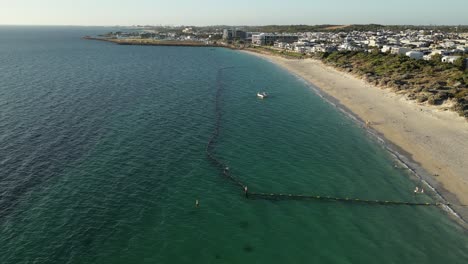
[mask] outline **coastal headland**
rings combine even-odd
[[[468,219],[468,210],[464,205],[468,204],[468,140],[468,124],[467,120],[443,106],[435,106],[408,100],[404,95],[374,86],[359,78],[326,65],[316,59],[291,59],[264,53],[245,51],[251,54],[263,58],[280,66],[310,83],[316,87],[338,105],[347,110],[364,123],[380,137],[384,139],[397,153],[401,154],[400,159],[412,168],[425,181],[435,188],[442,197],[451,204],[452,209],[464,220]]]

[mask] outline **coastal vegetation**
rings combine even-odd
[[[261,53],[267,53],[275,55],[285,57],[285,58],[300,59],[305,58],[311,56],[307,56],[304,54],[285,50],[277,49],[265,46],[252,46],[248,48],[248,50]]]
[[[406,94],[408,98],[420,102],[426,102],[432,105],[438,105],[448,102],[452,102],[452,109],[468,119],[468,72],[463,63],[463,58],[458,59],[454,64],[441,62],[441,55],[434,55],[430,61],[412,59],[406,56],[379,52],[376,50],[372,52],[345,51],[319,54],[316,56],[327,64],[341,69],[347,72],[360,76],[370,83],[378,86],[389,87],[400,93]]]

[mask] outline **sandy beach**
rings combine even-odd
[[[402,95],[397,94],[389,89],[384,89],[370,85],[364,81],[351,75],[334,69],[317,60],[311,59],[288,59],[271,55],[248,52],[250,54],[264,58],[286,69],[312,84],[342,107],[364,122],[369,121],[371,129],[384,139],[391,147],[401,154],[401,159],[412,168],[439,193],[466,222],[468,218],[468,208],[459,205],[468,204],[468,122],[454,112],[446,110],[447,106],[432,106],[421,104],[408,100]]]

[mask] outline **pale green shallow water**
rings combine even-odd
[[[272,64],[243,53],[222,49],[198,48],[119,46],[106,43],[79,40],[80,36],[108,30],[89,28],[42,28],[0,27],[0,263],[468,263],[468,239],[465,233],[438,208],[362,205],[309,201],[280,201],[246,200],[239,189],[222,177],[206,158],[205,149],[215,124],[214,110],[217,72],[222,67],[235,66],[223,72],[221,81],[224,86],[222,127],[216,153],[251,190],[409,201],[435,201],[429,196],[413,197],[412,190],[416,184],[405,169],[395,167],[394,159],[358,125],[318,96],[303,82]],[[266,90],[273,96],[261,102],[255,95],[258,90]],[[195,198],[200,200],[201,208],[194,208]]]

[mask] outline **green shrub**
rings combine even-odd
[[[352,69],[353,72],[366,78],[373,83],[378,83],[382,85],[387,85],[396,89],[404,91],[410,95],[409,97],[415,99],[420,102],[426,101],[430,104],[438,104],[442,103],[449,98],[455,98],[457,101],[457,107],[462,110],[456,110],[461,115],[465,115],[465,112],[468,108],[468,72],[464,72],[460,66],[458,60],[455,65],[441,62],[441,55],[434,55],[430,61],[419,60],[415,60],[405,56],[376,52],[368,52],[341,51],[339,52],[326,53],[321,55],[323,61],[338,67],[347,68]],[[433,95],[423,94],[428,91],[432,92]]]

